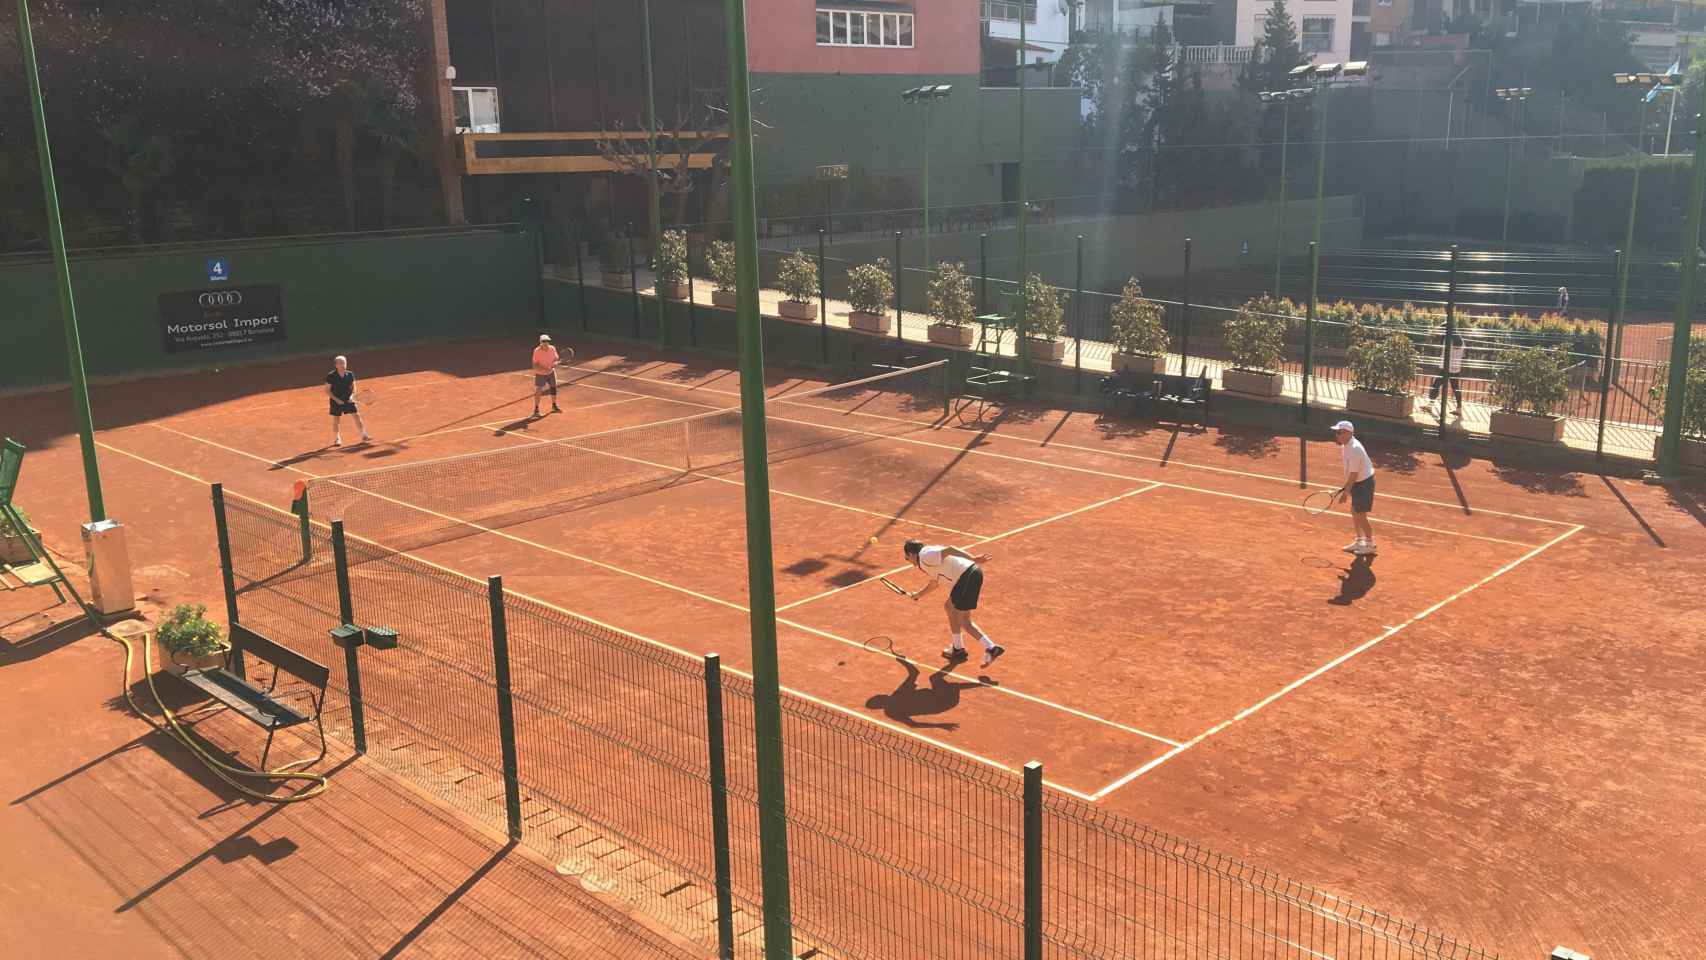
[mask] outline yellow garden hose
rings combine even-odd
[[[143,641],[143,668],[150,692],[165,721],[162,725],[138,706],[131,692],[131,675],[135,652],[130,638],[101,627],[101,634],[123,646],[125,653],[123,688],[125,698],[135,713],[156,730],[167,733],[186,747],[216,777],[245,796],[261,801],[275,803],[294,803],[314,798],[325,792],[329,785],[327,776],[292,770],[313,760],[296,761],[270,770],[258,771],[229,765],[209,754],[189,731],[180,725],[178,716],[164,704],[155,685],[152,666],[150,634],[146,631],[138,635]],[[313,785],[298,792],[281,796],[253,789],[240,781],[246,780],[275,784],[309,780]]]

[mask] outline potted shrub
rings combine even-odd
[[[1366,334],[1354,338],[1348,353],[1354,382],[1347,396],[1346,411],[1400,420],[1410,419],[1414,408],[1414,397],[1411,390],[1416,368],[1416,351],[1408,335],[1402,332],[1394,332],[1381,336]]]
[[[1567,356],[1560,351],[1544,346],[1505,350],[1498,358],[1499,368],[1494,378],[1490,394],[1497,407],[1491,415],[1490,433],[1498,436],[1550,443],[1562,442],[1565,420],[1553,414],[1568,398]]]
[[[710,243],[707,254],[707,267],[714,284],[712,299],[715,306],[733,310],[737,305],[737,268],[736,251],[733,242],[718,240]]]
[[[1042,280],[1041,275],[1032,273],[1026,280],[1024,286],[1025,303],[1019,331],[1026,342],[1027,355],[1032,359],[1059,363],[1064,358],[1065,342],[1059,339],[1062,330],[1063,310],[1060,292]],[[1013,312],[1016,316],[1020,314],[1016,304]]]
[[[975,334],[971,327],[975,314],[971,282],[962,263],[941,262],[928,285],[927,300],[932,321],[927,328],[927,337],[930,342],[966,348],[971,346]]]
[[[1286,320],[1278,311],[1281,305],[1270,297],[1259,297],[1246,302],[1224,326],[1223,335],[1225,346],[1233,360],[1233,365],[1222,372],[1222,387],[1227,390],[1262,397],[1277,397],[1283,392],[1283,375],[1276,370],[1282,362]]]
[[[205,618],[206,608],[202,604],[191,605],[186,603],[177,605],[166,620],[156,628],[154,635],[162,666],[177,673],[182,673],[189,669],[203,669],[222,665],[228,648],[219,625]]]
[[[847,272],[848,296],[851,307],[849,323],[853,329],[876,334],[888,334],[891,325],[888,311],[893,298],[893,284],[890,265],[886,259],[880,258],[873,263],[856,266]]]
[[[818,306],[812,302],[819,294],[819,279],[816,265],[801,249],[783,259],[777,283],[786,297],[780,304],[780,313],[784,318],[800,321],[811,322],[818,319]]]
[[[1706,468],[1706,340],[1697,339],[1690,343],[1689,361],[1682,415],[1681,461],[1690,466]],[[1668,363],[1658,367],[1656,382],[1650,391],[1650,398],[1660,409],[1664,408],[1669,376]],[[1654,455],[1656,460],[1662,438],[1655,438]]]
[[[602,282],[605,287],[624,290],[632,289],[633,281],[631,270],[630,250],[627,239],[615,233],[607,233],[599,238],[598,256],[601,268]]]
[[[689,294],[688,256],[685,232],[678,230],[664,231],[653,258],[653,268],[656,281],[656,292],[667,299],[686,300]]]
[[[1121,297],[1110,309],[1110,316],[1114,346],[1112,369],[1116,372],[1127,368],[1146,375],[1164,375],[1170,342],[1163,320],[1163,309],[1161,305],[1143,297],[1141,286],[1136,278],[1130,278],[1124,286]]]
[[[16,508],[25,528],[23,531],[15,529],[8,517],[0,514],[0,561],[9,564],[27,564],[35,559],[23,535],[26,532],[34,532],[30,526],[28,517],[21,508]]]

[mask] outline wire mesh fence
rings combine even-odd
[[[727,791],[731,956],[762,957],[763,883],[751,680],[735,671],[708,671],[702,659],[498,587],[499,620],[492,585],[364,540],[352,529],[347,538],[348,601],[358,623],[392,626],[403,640],[395,650],[360,650],[335,675],[350,725],[365,724],[369,756],[551,857],[564,875],[624,892],[622,901],[708,948],[717,946],[715,789]],[[797,948],[850,959],[1026,957],[1027,923],[1035,923],[1047,956],[1082,958],[1291,958],[1351,956],[1383,960],[1481,959],[1482,951],[1163,834],[1061,792],[1029,801],[1016,772],[956,754],[845,709],[785,690],[782,699],[792,929]],[[224,507],[236,601],[242,622],[317,660],[338,658],[328,632],[343,621],[333,534],[327,526],[228,495]],[[1027,875],[1041,880],[1043,912],[1027,918]],[[711,773],[713,736],[727,750],[727,783]],[[1042,871],[1025,870],[1029,842],[1041,842]],[[720,725],[706,720],[712,690],[722,708]],[[517,758],[512,778],[503,769],[506,740]]]

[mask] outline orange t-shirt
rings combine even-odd
[[[532,363],[535,374],[543,376],[552,372],[559,359],[559,353],[552,345],[542,344],[532,352]]]

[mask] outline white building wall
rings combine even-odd
[[[1353,0],[1288,0],[1287,9],[1297,27],[1301,41],[1307,40],[1305,24],[1321,25],[1315,21],[1331,21],[1331,42],[1329,48],[1314,52],[1315,63],[1343,62],[1350,59],[1353,12]],[[1252,46],[1263,33],[1263,23],[1273,0],[1238,0],[1237,6],[1234,43],[1239,46]],[[1309,54],[1309,44],[1305,41],[1305,52]]]
[[[1071,0],[1037,0],[1037,21],[1025,25],[1027,44],[1045,49],[1026,51],[1027,63],[1055,63],[1070,43],[1074,20],[1081,5]],[[1019,36],[1019,21],[1015,19],[1002,19],[998,16],[986,17],[991,37],[1016,41]],[[1019,7],[1018,0],[1009,3],[999,0],[993,3],[981,3],[982,7],[992,7],[998,14]]]

